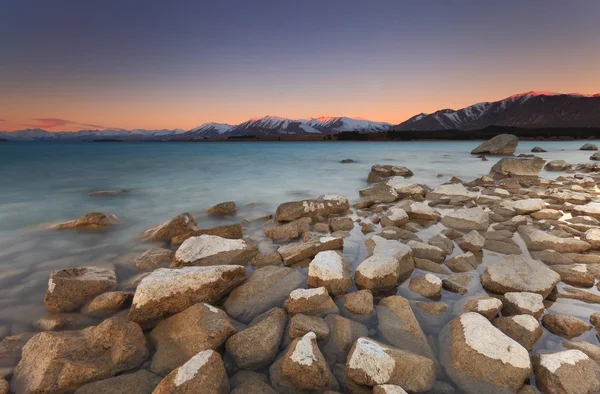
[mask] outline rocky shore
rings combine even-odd
[[[123,266],[111,263],[52,271],[43,303],[49,313],[35,324],[37,331],[13,332],[0,323],[0,394],[11,393],[378,393],[590,393],[600,391],[600,307],[600,193],[595,165],[574,166],[533,157],[513,157],[518,141],[515,136],[500,135],[474,149],[472,154],[503,155],[486,176],[468,180],[453,178],[437,185],[412,184],[410,168],[374,163],[356,196],[323,195],[315,198],[281,203],[275,212],[258,217],[243,217],[234,202],[223,202],[203,212],[225,223],[220,226],[200,229],[198,215],[183,213],[139,235],[139,243],[146,251]],[[68,236],[70,231],[95,231],[98,238],[123,222],[111,213],[91,213],[48,229]],[[559,175],[553,180],[539,177],[542,168]],[[596,150],[587,143],[582,150]]]

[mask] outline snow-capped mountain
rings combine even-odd
[[[424,131],[457,129],[464,130],[471,130],[480,129],[490,126],[508,126],[530,128],[555,127],[600,127],[600,95],[565,94],[542,91],[532,91],[525,93],[517,94],[495,102],[482,102],[459,110],[445,109],[429,114],[419,114],[398,125],[391,127],[395,131],[410,130]]]
[[[187,131],[183,129],[176,129],[170,130],[166,129],[158,130],[148,130],[142,129],[126,130],[122,129],[90,130],[82,130],[75,132],[51,132],[41,129],[26,129],[12,132],[0,132],[0,138],[5,138],[9,140],[20,140],[24,141],[37,140],[87,140],[110,139],[136,140],[155,139],[168,138],[183,134]]]
[[[185,137],[197,137],[218,138],[222,136],[226,133],[233,127],[232,125],[212,122],[208,123],[205,123],[185,133]]]

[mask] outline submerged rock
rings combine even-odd
[[[141,237],[145,240],[169,243],[172,238],[197,230],[196,221],[190,213],[183,213],[170,220],[154,228],[145,231]]]
[[[544,169],[548,171],[565,171],[571,168],[572,166],[567,163],[563,160],[552,160],[545,165]]]
[[[225,216],[234,215],[237,210],[237,206],[236,206],[235,202],[231,201],[227,202],[223,202],[211,207],[207,210],[207,213],[217,216]]]
[[[87,305],[83,308],[82,312],[87,315],[94,316],[105,316],[126,308],[130,305],[133,298],[133,293],[124,291],[113,291],[104,293],[97,296]]]
[[[364,325],[358,322],[341,316],[336,314],[331,314],[324,317],[329,329],[329,336],[322,347],[323,353],[329,364],[346,362],[347,355],[352,345],[358,338],[367,336],[369,332],[368,328]]]
[[[245,240],[237,239],[228,239],[216,236],[208,235],[202,235],[198,237],[192,237],[184,241],[175,254],[175,259],[171,267],[196,266],[238,265],[245,265],[254,257],[258,254],[258,247],[248,244]]]
[[[382,177],[400,176],[405,177],[413,176],[413,172],[409,169],[405,167],[389,165],[376,164],[371,167],[371,172]]]
[[[270,228],[265,231],[265,236],[271,239],[276,242],[285,242],[297,239],[302,236],[303,233],[310,231],[310,226],[313,220],[309,217],[305,217],[280,225]]]
[[[137,269],[146,271],[150,271],[154,270],[158,268],[166,268],[170,266],[174,258],[175,253],[169,249],[161,248],[152,248],[147,250],[143,255],[134,260],[133,264],[135,265]]]
[[[67,222],[54,225],[48,228],[52,230],[73,229],[98,229],[110,227],[120,223],[116,215],[110,214],[108,215],[103,213],[97,212],[92,212],[84,215],[75,220]]]
[[[479,154],[502,155],[512,155],[515,151],[517,147],[519,140],[515,135],[507,134],[500,134],[483,143],[476,148],[472,150],[471,154]]]
[[[48,310],[52,312],[69,312],[77,310],[96,296],[112,289],[116,286],[116,276],[114,271],[109,269],[94,267],[78,267],[61,270],[51,272],[47,290],[44,302]]]

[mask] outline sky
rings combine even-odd
[[[322,116],[351,116],[397,124],[420,112],[430,113],[443,108],[459,109],[478,102],[498,100],[513,94],[533,90],[587,93],[600,93],[600,0],[518,0],[490,1],[453,0],[423,1],[382,0],[171,1],[143,0],[0,0],[0,131],[39,127],[52,131],[107,128],[190,129],[206,122],[238,124],[253,117],[274,115],[298,119]]]

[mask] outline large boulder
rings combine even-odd
[[[561,314],[546,314],[542,319],[542,323],[544,327],[554,334],[566,338],[571,339],[580,335],[593,328],[592,325],[586,323],[582,320],[573,316]]]
[[[236,331],[225,312],[208,304],[198,303],[175,315],[163,320],[152,330],[148,336],[156,351],[152,359],[151,371],[160,375],[166,375],[183,364],[199,352],[209,349],[217,349]]]
[[[199,229],[176,236],[171,239],[171,245],[180,245],[189,238],[193,237],[197,237],[203,235],[211,235],[229,239],[238,239],[242,238],[243,234],[243,227],[239,224],[232,224],[203,229]]]
[[[229,265],[245,265],[254,257],[258,254],[258,247],[248,244],[245,240],[237,239],[228,239],[211,235],[202,235],[197,237],[191,237],[184,241],[175,253],[175,260],[172,265],[172,268],[186,266],[206,266]]]
[[[497,318],[492,321],[492,324],[508,336],[516,341],[529,351],[531,351],[536,342],[543,335],[543,330],[538,320],[534,317],[527,314],[521,315],[509,316]]]
[[[145,231],[141,237],[145,240],[163,242],[167,243],[171,241],[172,238],[197,230],[196,221],[190,213],[183,213],[170,220],[154,228]]]
[[[69,312],[77,310],[96,296],[112,289],[116,286],[116,276],[114,270],[104,268],[92,267],[79,267],[60,270],[52,271],[50,277],[47,290],[44,301],[47,309],[53,312]]]
[[[259,315],[275,307],[281,307],[292,291],[305,285],[306,281],[306,277],[300,272],[291,268],[272,266],[267,266],[254,271],[242,285],[233,290],[225,302],[224,307],[228,314],[236,319],[248,324]]]
[[[590,143],[585,143],[584,145],[579,148],[579,150],[584,150],[597,151],[598,149],[599,148],[595,145]]]
[[[318,288],[306,289],[296,289],[290,293],[289,297],[284,303],[284,307],[290,316],[300,313],[312,316],[318,315],[319,316],[331,313],[339,313],[339,309],[324,286]]]
[[[407,279],[414,269],[414,261],[412,251],[410,247],[395,240],[387,240],[378,236],[374,236],[365,242],[367,246],[370,256],[362,262],[357,268],[355,274],[355,283],[359,289],[368,289],[372,291],[387,291],[396,287],[400,281]]]
[[[402,208],[398,207],[391,207],[381,218],[381,226],[386,227],[391,226],[400,227],[408,222],[409,218],[406,212]]]
[[[140,394],[151,394],[163,378],[144,369],[141,369],[136,372],[125,374],[86,384],[78,388],[75,394],[110,394],[117,393]]]
[[[335,295],[346,293],[353,284],[350,272],[350,268],[348,263],[341,254],[335,251],[324,251],[318,253],[309,265],[308,276],[308,285],[311,287],[325,287],[330,294]]]
[[[494,178],[537,178],[546,161],[540,158],[527,159],[515,158],[503,158],[494,165],[491,169],[489,175]]]
[[[540,294],[545,298],[560,280],[560,276],[555,272],[550,269],[544,264],[536,260],[526,259],[522,257],[512,255],[507,257],[502,261],[497,263],[487,268],[480,277],[481,282],[484,288],[492,293],[503,294],[509,292],[528,292]]]
[[[445,226],[459,230],[479,230],[484,231],[488,229],[490,222],[489,213],[478,207],[466,208],[450,212],[442,218],[442,222]]]
[[[148,353],[146,340],[140,327],[136,324],[121,318],[111,318],[98,325],[78,331],[44,332],[33,337],[22,349],[22,358],[15,370],[12,382],[13,391],[17,393],[63,393],[72,392],[85,383],[104,379],[134,368],[147,359]]]
[[[84,215],[75,220],[54,225],[50,227],[51,230],[74,229],[90,230],[106,228],[113,226],[119,223],[118,217],[112,214],[107,215],[107,214],[97,212],[93,212]]]
[[[515,151],[517,147],[519,140],[515,135],[507,134],[500,134],[483,143],[476,148],[472,150],[471,154],[478,154],[501,155],[512,155]]]
[[[287,222],[296,220],[302,217],[308,217],[315,218],[321,216],[328,216],[336,214],[344,214],[349,208],[349,202],[345,197],[334,195],[323,195],[314,200],[306,200],[282,203],[277,209],[275,217],[276,221]]]
[[[343,249],[343,238],[335,237],[317,237],[319,238],[305,242],[300,242],[292,243],[279,247],[277,251],[282,257],[284,265],[289,266],[299,262],[307,258],[311,258],[315,256],[320,252],[328,250]]]
[[[233,265],[221,265],[223,266],[200,267],[186,267],[179,269],[157,269],[144,278],[137,287],[129,313],[128,318],[146,327],[151,327],[159,320],[182,311],[199,302],[213,303],[227,294],[244,280],[246,271],[244,267]]]
[[[197,354],[188,360],[184,365],[173,371],[162,380],[153,393],[154,394],[183,394],[190,393],[223,394],[229,393],[229,384],[226,370],[220,355],[216,352],[212,350],[205,350]]]
[[[534,316],[536,319],[540,317],[546,309],[543,303],[544,298],[541,294],[526,292],[508,292],[504,294],[503,303],[503,311],[502,309],[503,316],[519,315],[526,314]]]
[[[465,393],[513,393],[518,391],[529,376],[532,370],[528,352],[525,348],[492,325],[489,320],[477,313],[472,312],[462,314],[448,323],[441,332],[439,338],[439,347],[440,361],[448,377]]]
[[[577,253],[586,251],[591,248],[590,244],[582,240],[574,238],[562,238],[538,229],[532,226],[519,226],[518,231],[530,251],[537,251],[552,250],[563,253]]]
[[[537,387],[544,393],[590,393],[600,391],[600,366],[580,350],[573,349],[550,353],[537,354],[533,356],[533,368],[535,375]]]

